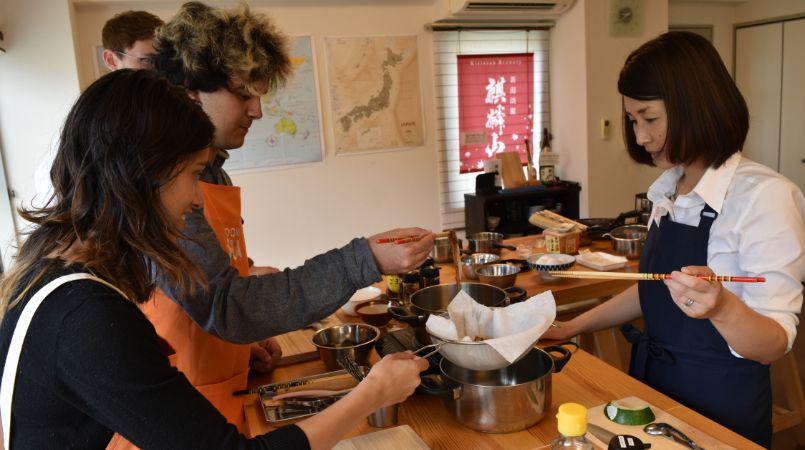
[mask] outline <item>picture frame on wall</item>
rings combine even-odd
[[[103,54],[104,48],[102,44],[94,44],[93,47],[93,53],[95,61],[94,66],[94,74],[95,80],[106,74],[111,72],[109,68],[105,64],[103,60]]]

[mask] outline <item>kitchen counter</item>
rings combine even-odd
[[[463,450],[484,448],[497,449],[530,449],[546,447],[557,435],[555,414],[559,405],[566,402],[578,402],[590,408],[617,399],[633,396],[640,398],[730,446],[740,449],[760,448],[747,440],[631,377],[582,350],[577,350],[561,372],[553,375],[552,398],[551,408],[542,420],[527,430],[508,434],[485,434],[464,427],[454,420],[439,398],[425,395],[414,395],[401,405],[398,425],[408,424],[430,448]],[[631,286],[634,281],[612,280],[566,279],[544,283],[534,270],[518,274],[516,285],[525,289],[530,296],[551,289],[559,305],[595,298],[614,295]],[[324,364],[319,360],[277,368],[272,374],[251,376],[249,385],[253,386],[326,372]],[[245,396],[244,407],[249,433],[254,436],[274,429],[265,419],[256,395]],[[364,422],[345,436],[350,437],[378,431]],[[454,281],[454,268],[449,265],[442,265],[441,284]],[[600,241],[589,248],[593,251],[612,251],[608,241]],[[535,235],[507,240],[506,244],[534,243]],[[338,316],[343,322],[361,322],[360,318],[348,316],[339,311]],[[637,272],[637,261],[629,261],[621,271]],[[501,258],[518,258],[516,252],[503,249]],[[591,270],[576,264],[572,270]],[[376,361],[378,357],[373,350],[371,361]]]
[[[632,396],[638,397],[682,420],[728,445],[738,449],[760,448],[749,441],[612,367],[582,350],[577,350],[561,372],[553,375],[552,382],[553,396],[550,410],[542,420],[530,428],[521,432],[504,434],[488,434],[475,431],[464,427],[454,420],[439,398],[416,394],[401,405],[398,425],[408,424],[432,449],[532,449],[547,446],[557,435],[557,422],[555,417],[559,404],[567,402],[577,402],[590,408],[612,400]],[[254,377],[252,385],[326,372],[323,363],[319,360],[280,368],[268,377]],[[248,430],[252,436],[275,429],[266,422],[256,396],[252,395],[246,398],[244,405]],[[345,437],[352,437],[380,430],[371,427],[364,421]]]

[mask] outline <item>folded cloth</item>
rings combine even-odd
[[[443,340],[458,340],[471,341],[478,337],[495,350],[511,364],[521,357],[548,329],[556,317],[556,304],[551,291],[546,291],[519,303],[505,307],[488,307],[480,304],[463,291],[459,291],[448,306],[449,318],[431,314],[426,324],[428,332]]]

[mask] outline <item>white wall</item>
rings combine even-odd
[[[306,258],[346,243],[353,237],[370,234],[401,226],[420,226],[436,230],[440,229],[435,116],[431,35],[423,28],[433,18],[430,4],[418,2],[408,5],[395,5],[391,3],[338,6],[284,6],[294,2],[280,2],[281,6],[272,7],[256,6],[256,10],[267,13],[288,35],[312,35],[316,52],[326,150],[324,164],[305,167],[244,174],[232,174],[233,182],[242,187],[243,213],[249,254],[258,263],[282,267],[300,265]],[[327,130],[332,126],[323,38],[327,36],[353,36],[357,35],[417,35],[419,39],[419,62],[426,131],[426,144],[418,149],[356,156],[335,156]],[[94,80],[93,44],[99,44],[102,26],[112,15],[133,8],[143,8],[167,20],[177,9],[176,4],[82,4],[77,7],[76,28],[82,87]]]
[[[735,22],[739,24],[753,21],[769,19],[801,14],[805,13],[805,0],[748,0],[737,5],[735,9]]]
[[[736,4],[728,3],[712,3],[673,1],[669,3],[669,25],[709,25],[713,27],[713,44],[728,69],[732,72],[733,56],[733,28],[735,21]]]
[[[805,14],[805,0],[751,0],[735,2],[715,2],[687,0],[670,0],[669,5],[669,24],[674,25],[713,25],[713,43],[731,73],[733,72],[734,40],[733,32],[735,25],[754,21],[771,19],[794,15]]]
[[[42,154],[47,151],[69,108],[79,91],[69,4],[67,0],[6,0],[1,21],[5,38],[4,47],[8,52],[0,55],[0,146],[3,150],[8,187],[17,194],[12,203],[29,205],[34,193],[33,176],[34,170]],[[8,246],[15,238],[6,232],[0,238],[0,250],[6,262],[10,254]]]
[[[581,182],[582,190],[580,205],[582,217],[613,217],[621,212],[633,209],[635,194],[646,190],[659,173],[657,169],[633,163],[626,152],[621,133],[621,97],[617,90],[617,77],[628,54],[642,44],[667,30],[668,16],[667,2],[663,0],[643,0],[643,29],[639,37],[610,37],[608,20],[609,3],[598,0],[579,0],[573,9],[559,19],[552,35],[551,71],[552,125],[554,132],[554,150],[561,153],[559,173],[561,177]],[[600,132],[601,119],[610,120],[610,134],[608,139],[602,140]]]
[[[588,126],[587,115],[587,61],[585,15],[585,1],[578,1],[573,8],[562,16],[551,31],[550,46],[550,68],[551,128],[553,136],[552,150],[561,155],[557,174],[560,178],[580,182],[582,189],[580,193],[580,217],[588,217],[589,201],[587,135],[579,130],[586,130]]]
[[[640,35],[636,37],[610,37],[608,21],[603,20],[609,13],[609,3],[596,0],[586,0],[586,19],[587,68],[588,85],[587,90],[588,150],[589,178],[588,182],[590,217],[613,217],[620,213],[634,208],[634,194],[645,191],[661,172],[651,167],[634,163],[626,151],[622,136],[622,109],[621,96],[617,91],[617,82],[620,71],[628,55],[642,44],[667,31],[668,17],[668,0],[645,0],[641,1],[643,27]],[[609,120],[611,125],[610,136],[606,141],[601,138],[600,123],[603,118]]]

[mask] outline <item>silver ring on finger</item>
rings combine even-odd
[[[689,298],[685,301],[684,305],[688,307],[690,307],[696,302],[693,299]]]

